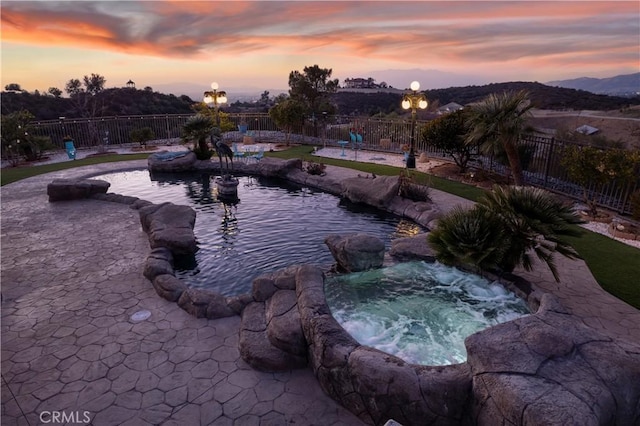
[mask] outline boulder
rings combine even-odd
[[[173,262],[173,256],[170,250],[164,247],[155,247],[146,259],[143,275],[152,282],[158,275],[168,274],[173,275],[174,271],[172,266]]]
[[[164,203],[160,204],[153,204],[142,207],[138,210],[143,229],[148,235],[151,248],[166,247],[175,255],[191,255],[197,251],[197,244],[193,229],[195,223],[196,213],[191,207],[177,205],[170,203]]]
[[[173,152],[163,151],[151,154],[148,158],[148,169],[152,172],[167,172],[167,173],[188,171],[192,170],[197,159],[195,154],[191,151]]]
[[[382,209],[386,209],[390,202],[398,193],[400,183],[397,176],[379,176],[374,178],[361,177],[349,178],[342,181],[343,190],[342,195],[351,201],[357,203],[364,203]]]
[[[435,253],[428,243],[426,233],[421,233],[414,236],[396,239],[391,243],[391,247],[389,251],[390,256],[402,261],[411,260],[421,260],[429,262],[435,261]]]
[[[302,159],[290,159],[286,160],[269,157],[265,157],[255,163],[250,163],[253,167],[253,172],[266,177],[276,177],[285,178],[291,170],[302,169]]]
[[[161,274],[163,275],[158,275],[153,279],[152,284],[158,295],[168,301],[175,302],[179,300],[183,292],[187,290],[188,287],[178,278],[171,274]]]
[[[88,198],[95,194],[105,194],[110,186],[110,183],[105,181],[94,179],[56,179],[47,185],[47,193],[50,202],[62,201]]]
[[[378,238],[367,234],[357,233],[344,235],[332,234],[325,238],[325,241],[337,263],[338,269],[347,272],[357,272],[380,267],[383,265],[385,248],[384,242]]]
[[[272,345],[267,335],[267,327],[265,313],[265,302],[255,302],[247,305],[243,312],[240,329],[239,348],[240,354],[244,361],[254,368],[263,371],[288,371],[294,368],[304,368],[306,365],[306,357],[295,356],[280,349]]]
[[[197,318],[207,318],[212,319],[232,316],[237,314],[226,304],[226,298],[220,294],[204,290],[190,288],[183,292],[178,300],[178,305],[187,312]]]
[[[294,290],[278,290],[266,303],[266,307],[267,335],[271,344],[284,351],[302,357],[306,357],[307,349],[307,344],[302,329],[297,304],[296,294]]]

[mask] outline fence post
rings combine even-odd
[[[555,139],[553,136],[550,141],[549,151],[546,160],[545,164],[544,181],[544,187],[546,188],[548,183],[548,179],[551,161],[551,159],[553,155],[555,144]]]

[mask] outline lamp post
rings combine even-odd
[[[211,107],[212,103],[215,109],[215,123],[217,127],[220,127],[220,121],[218,107],[219,109],[219,104],[223,104],[227,102],[227,97],[225,91],[219,90],[219,86],[217,82],[213,82],[211,85],[211,91],[205,91],[203,100],[206,105]]]
[[[410,142],[410,151],[406,163],[407,168],[416,168],[415,149],[415,136],[416,114],[416,109],[425,109],[428,104],[425,94],[418,93],[421,84],[417,81],[413,81],[410,87],[412,92],[408,93],[405,93],[402,100],[402,108],[406,110],[411,109],[412,116]]]

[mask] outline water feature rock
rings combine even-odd
[[[178,305],[187,312],[198,318],[207,318],[211,319],[228,317],[236,314],[227,304],[225,297],[217,293],[204,290],[190,288],[183,292],[178,301]]]
[[[638,402],[640,398],[640,353],[628,350],[621,344],[587,326],[577,318],[566,313],[548,309],[550,295],[546,294],[542,297],[541,306],[536,314],[498,325],[469,336],[465,342],[473,378],[474,416],[479,423],[575,424],[634,424],[637,420]]]
[[[152,172],[183,172],[192,170],[197,159],[195,154],[191,151],[176,152],[162,151],[150,155],[148,158],[148,169]]]
[[[94,179],[56,179],[47,185],[47,193],[50,202],[87,198],[95,194],[105,194],[110,186],[110,183],[105,181]]]
[[[151,247],[166,247],[175,255],[191,255],[197,251],[197,246],[193,228],[195,223],[196,213],[191,207],[177,205],[170,203],[163,203],[161,204],[153,204],[139,208],[140,219],[143,229],[148,235]]]
[[[397,176],[379,176],[374,178],[366,177],[359,177],[344,179],[342,183],[343,190],[342,195],[351,201],[357,203],[364,203],[382,209],[386,209],[395,196],[397,196],[399,188],[399,181]]]
[[[431,262],[435,261],[435,253],[428,243],[426,233],[422,233],[414,236],[396,239],[392,241],[389,253],[392,257],[401,260],[421,260]]]
[[[431,202],[420,201],[416,202],[396,195],[390,202],[387,210],[399,216],[408,218],[421,225],[427,227],[429,223],[436,219],[440,218],[442,214],[437,205]]]
[[[307,349],[306,341],[301,326],[299,313],[297,307],[297,302],[295,290],[278,290],[266,303],[266,307],[267,335],[271,344],[284,351],[302,357],[306,357]]]
[[[173,260],[173,256],[168,248],[162,247],[156,247],[151,252],[147,258],[144,269],[143,274],[146,278],[153,282],[154,278],[159,275],[168,274],[173,275],[174,271],[172,266]]]
[[[295,356],[280,349],[272,345],[267,335],[267,327],[264,302],[255,302],[248,305],[243,311],[240,329],[239,349],[241,357],[246,362],[254,368],[263,371],[287,371],[294,368],[304,368],[306,365],[306,357]]]
[[[252,293],[253,299],[259,302],[263,302],[270,298],[277,290],[274,281],[270,278],[265,276],[261,276],[253,280],[252,285]]]
[[[293,159],[285,160],[269,157],[265,157],[256,163],[250,163],[248,170],[252,169],[253,172],[267,177],[279,177],[284,178],[291,170],[300,169],[302,168],[302,159]]]
[[[381,267],[383,263],[385,247],[384,242],[378,238],[370,235],[358,233],[343,235],[333,234],[326,237],[325,242],[337,263],[339,269],[348,272],[356,272]]]
[[[188,287],[178,278],[171,274],[161,274],[163,275],[158,275],[153,279],[152,284],[158,295],[168,301],[175,302],[179,300],[183,292],[187,290]]]

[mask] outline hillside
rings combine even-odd
[[[100,116],[144,115],[159,114],[189,114],[194,112],[191,107],[194,102],[188,97],[162,94],[148,90],[140,90],[129,88],[113,88],[104,90],[96,96],[95,103]],[[76,118],[83,117],[78,107],[71,99],[24,92],[2,92],[2,116],[24,109],[32,113],[37,120],[51,120],[59,117]]]
[[[576,79],[552,81],[545,84],[551,86],[583,90],[594,93],[629,97],[640,95],[640,72],[637,73],[606,78],[601,79],[584,77]]]
[[[553,87],[538,83],[524,82],[511,82],[476,86],[457,87],[424,91],[430,103],[429,111],[435,111],[438,106],[453,102],[464,105],[479,101],[490,94],[507,90],[527,90],[536,108],[546,110],[594,110],[603,111],[620,110],[633,105],[640,105],[640,96],[629,98],[599,95],[581,90]],[[192,106],[195,101],[187,96],[166,95],[148,90],[140,90],[127,88],[106,89],[97,96],[96,103],[99,116],[145,115],[152,114],[189,114],[193,112]],[[37,120],[56,119],[61,116],[71,118],[83,116],[76,106],[69,98],[61,98],[24,92],[2,92],[2,115],[25,109],[35,115]],[[333,102],[337,105],[339,114],[369,116],[377,114],[406,114],[401,108],[402,92],[362,91],[340,91],[332,95]],[[247,103],[246,108],[254,107],[254,103]]]
[[[524,82],[511,82],[476,86],[454,87],[445,89],[427,90],[425,92],[432,109],[437,109],[438,106],[453,102],[463,105],[467,105],[481,100],[492,93],[525,90],[530,93],[530,98],[536,108],[548,110],[598,110],[602,111],[617,110],[634,105],[640,105],[640,96],[630,98],[600,95],[580,90],[548,86],[540,83]],[[404,112],[400,107],[402,94],[397,92],[390,92],[372,91],[368,93],[361,91],[341,91],[331,96],[342,115],[372,115],[378,113],[388,114],[394,111],[400,114]]]

